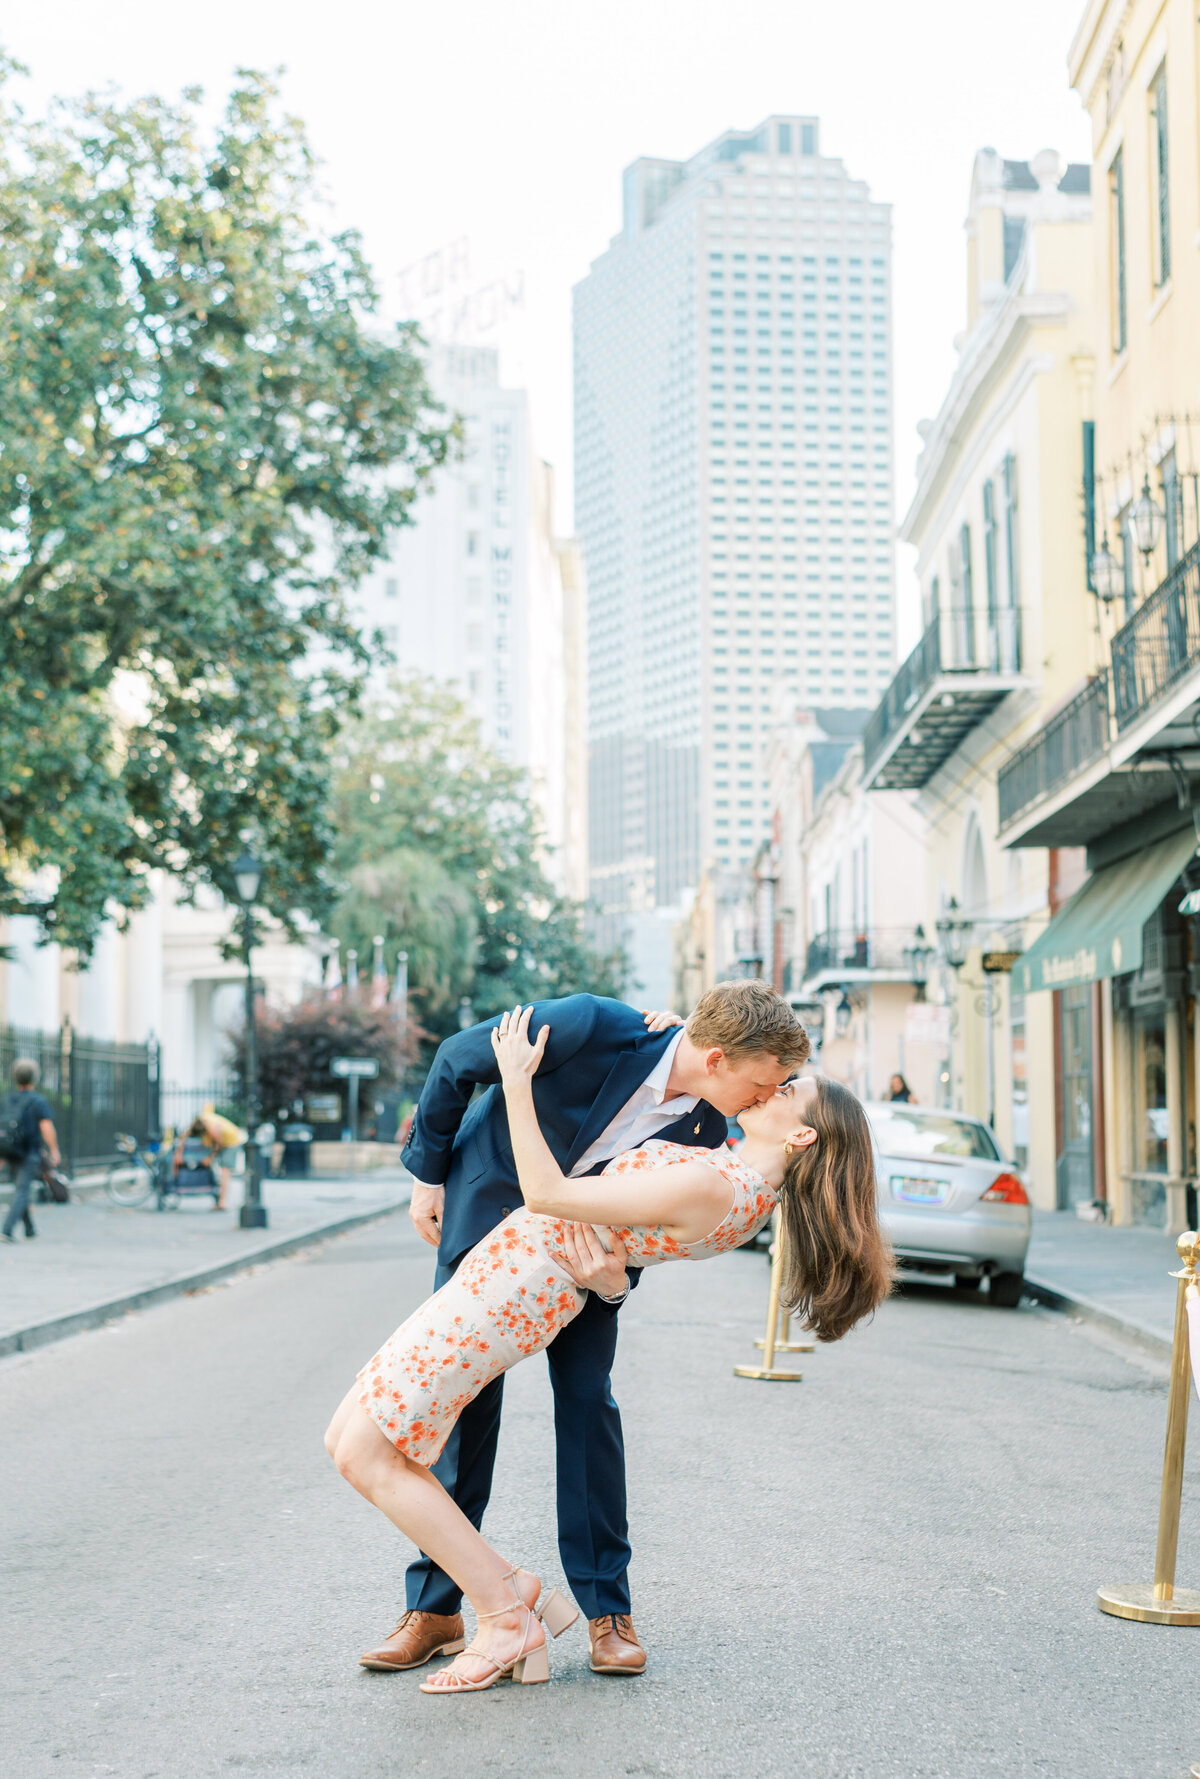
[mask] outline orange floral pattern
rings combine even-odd
[[[582,1310],[587,1295],[565,1271],[564,1221],[520,1208],[472,1248],[451,1279],[408,1318],[359,1373],[360,1402],[401,1453],[428,1467],[436,1461],[461,1411],[493,1378],[544,1347]],[[699,1243],[679,1244],[660,1226],[617,1229],[632,1262],[642,1267],[679,1259],[704,1259],[744,1244],[766,1223],[777,1199],[764,1180],[724,1148],[710,1152],[658,1140],[614,1158],[604,1174],[630,1172],[705,1159],[728,1179],[732,1189],[731,1208],[716,1229]]]

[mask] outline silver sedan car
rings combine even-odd
[[[1031,1210],[1027,1194],[1013,1164],[1004,1158],[989,1126],[975,1118],[900,1102],[877,1102],[866,1105],[876,1141],[880,1219],[903,1270],[953,1275],[958,1285],[975,1289],[986,1277],[990,1300],[1001,1307],[1016,1307],[1021,1297],[1025,1259],[1031,1235]]]

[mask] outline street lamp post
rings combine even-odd
[[[952,894],[944,911],[935,924],[941,958],[953,973],[955,988],[951,997],[952,1027],[947,1064],[947,1102],[951,1109],[954,1103],[954,1047],[953,1030],[957,1012],[956,1001],[959,974],[966,960],[972,928],[972,923],[961,916],[957,899]]]
[[[248,1131],[246,1150],[246,1191],[239,1215],[241,1228],[265,1228],[268,1222],[266,1207],[262,1204],[257,1133],[259,1119],[255,1005],[252,966],[253,925],[252,914],[262,877],[262,866],[246,844],[234,865],[234,879],[242,914],[243,955],[246,968],[244,1053],[246,1112]]]

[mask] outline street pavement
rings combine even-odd
[[[360,1364],[427,1290],[433,1261],[400,1215],[216,1288],[0,1364],[2,1542],[4,1771],[19,1779],[188,1779],[233,1773],[351,1779],[500,1775],[811,1776],[817,1779],[1159,1779],[1181,1779],[1200,1754],[1195,1668],[1200,1632],[1122,1622],[1097,1612],[1098,1584],[1151,1578],[1166,1398],[1163,1366],[1101,1333],[1030,1305],[1011,1313],[939,1286],[909,1287],[843,1344],[800,1358],[800,1384],[736,1380],[764,1318],[767,1266],[754,1252],[654,1270],[624,1309],[616,1379],[629,1453],[635,1620],[651,1652],[644,1680],[592,1677],[580,1626],[552,1647],[552,1684],[447,1700],[420,1695],[416,1676],[361,1672],[356,1655],[390,1629],[400,1609],[405,1541],[337,1478],[319,1443],[327,1417]],[[561,1584],[554,1544],[552,1416],[544,1361],[537,1358],[511,1375],[489,1531],[498,1548]],[[1200,1465],[1187,1464],[1178,1579],[1200,1582]]]
[[[1082,1221],[1074,1212],[1035,1212],[1031,1244],[1025,1268],[1028,1276],[1085,1305],[1094,1305],[1105,1313],[1169,1344],[1173,1335],[1176,1289],[1170,1275],[1181,1266],[1174,1238],[1157,1229],[1138,1227],[1113,1227]]]
[[[240,1180],[235,1181],[232,1209],[216,1212],[209,1197],[181,1200],[177,1209],[158,1212],[153,1202],[134,1208],[114,1206],[99,1189],[64,1205],[33,1205],[37,1238],[27,1241],[19,1225],[15,1244],[0,1244],[0,1342],[14,1330],[83,1310],[87,1306],[142,1291],[191,1272],[226,1264],[262,1247],[408,1198],[412,1177],[396,1168],[358,1176],[301,1180],[267,1179],[261,1184],[270,1222],[267,1230],[244,1230],[239,1227]]]

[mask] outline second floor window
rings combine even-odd
[[[1157,287],[1165,285],[1171,277],[1171,251],[1169,197],[1168,112],[1167,106],[1166,64],[1160,69],[1151,89],[1153,153],[1155,182],[1154,203],[1155,282]]]
[[[1124,156],[1121,148],[1112,161],[1109,174],[1112,343],[1114,355],[1124,353],[1128,343],[1127,316],[1127,289],[1124,172]]]

